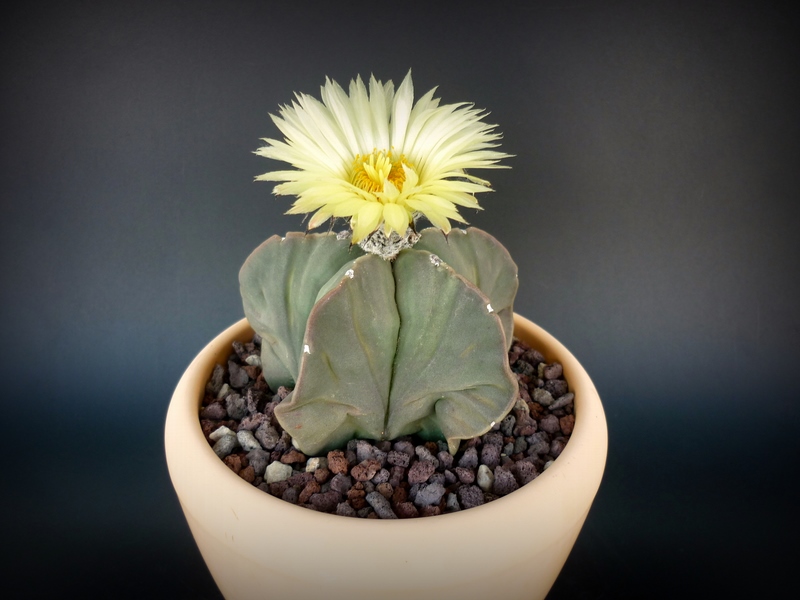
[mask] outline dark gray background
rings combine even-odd
[[[291,203],[252,178],[277,166],[252,154],[262,137],[278,135],[268,116],[297,91],[316,94],[326,75],[345,83],[358,74],[399,81],[411,67],[418,95],[437,85],[444,102],[473,101],[499,125],[512,169],[488,173],[497,192],[481,197],[485,211],[465,216],[503,241],[519,265],[521,283],[516,308],[564,342],[592,375],[606,408],[611,442],[605,477],[588,521],[549,598],[671,597],[718,590],[736,598],[791,588],[798,559],[800,290],[798,281],[800,168],[797,15],[778,2],[535,1],[513,9],[505,3],[195,2],[65,2],[4,9],[0,39],[2,54],[0,213],[3,454],[4,586],[19,597],[215,598],[219,596],[191,538],[168,479],[161,438],[170,393],[186,365],[215,334],[242,316],[236,273],[247,254],[269,235],[302,228],[299,218],[282,215]],[[486,553],[514,531],[497,531],[496,539],[475,541]],[[424,551],[446,551],[448,540],[428,540]],[[370,553],[387,541],[363,540]]]

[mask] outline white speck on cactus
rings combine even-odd
[[[352,269],[348,269],[345,273],[345,275],[351,279],[353,279],[354,275],[354,270]]]
[[[304,354],[308,354],[312,353],[310,351],[309,345],[305,344],[303,348],[303,352]]]
[[[491,313],[493,312],[493,308],[490,303],[487,303],[487,309],[489,313]]]
[[[440,266],[441,262],[441,259],[436,255],[431,253],[430,258],[430,262],[436,267]]]

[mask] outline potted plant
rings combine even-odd
[[[516,265],[497,240],[479,229],[451,230],[450,220],[464,222],[456,206],[479,208],[473,194],[490,190],[488,182],[464,170],[496,167],[506,155],[495,150],[499,136],[471,105],[440,105],[432,90],[414,103],[410,72],[396,91],[391,83],[351,81],[349,94],[330,79],[322,88],[322,102],[301,94],[274,119],[286,140],[268,140],[258,154],[289,163],[296,169],[266,173],[257,179],[280,182],[274,192],[298,196],[289,213],[312,213],[309,230],[337,217],[349,220],[347,232],[275,235],[255,250],[241,268],[240,283],[246,318],[224,331],[197,356],[179,382],[168,411],[165,438],[170,475],[193,534],[219,589],[229,598],[405,598],[414,593],[424,598],[543,598],[548,592],[574,543],[601,481],[607,446],[605,419],[596,390],[579,362],[552,336],[512,311],[517,285]],[[414,435],[440,446],[445,457],[507,423],[511,412],[521,419],[527,409],[508,357],[515,335],[542,354],[541,369],[559,365],[574,396],[574,424],[568,444],[540,476],[493,502],[461,511],[455,494],[448,498],[449,514],[413,519],[355,519],[312,511],[274,497],[246,482],[222,462],[201,429],[199,413],[214,366],[226,363],[234,342],[250,342],[256,332],[261,353],[247,355],[271,391],[280,391],[266,417],[285,431],[297,456],[326,458],[360,438],[386,444]],[[228,430],[216,437],[230,447],[249,438]],[[443,477],[417,484],[416,495],[442,488]],[[416,221],[422,216],[435,226],[417,232]],[[511,463],[506,454],[502,465],[495,465],[495,475]],[[397,515],[374,507],[383,518]]]

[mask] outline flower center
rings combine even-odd
[[[405,180],[405,173],[402,165],[410,166],[403,155],[395,159],[391,151],[387,152],[375,150],[367,155],[356,155],[354,160],[351,181],[357,187],[370,193],[383,192],[385,181],[390,181],[398,190],[402,189],[402,185]]]

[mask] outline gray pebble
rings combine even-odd
[[[261,448],[260,443],[256,439],[251,431],[245,429],[237,432],[236,436],[239,443],[243,450],[247,452]]]
[[[232,361],[228,361],[228,369],[230,386],[237,389],[241,389],[245,387],[249,381],[249,377],[246,371],[245,371],[236,363]]]
[[[218,457],[223,458],[229,455],[239,444],[236,435],[224,435],[216,441],[213,447],[213,450]]]
[[[390,478],[390,473],[387,469],[383,468],[370,480],[373,484],[377,485],[388,482]]]
[[[436,469],[439,467],[439,460],[424,446],[420,445],[415,447],[415,452],[420,461],[428,461],[434,464],[434,469]]]
[[[524,437],[520,436],[520,437],[515,438],[514,446],[512,454],[523,453],[527,450],[528,444]]]
[[[397,519],[397,516],[392,509],[389,500],[384,497],[380,492],[374,491],[367,494],[365,498],[368,504],[372,507],[380,519]]]
[[[568,391],[568,385],[566,381],[562,379],[555,379],[551,380],[546,380],[544,385],[544,389],[551,393],[551,394],[555,399],[567,393]]]
[[[353,484],[350,476],[342,473],[338,473],[330,480],[330,488],[336,491],[341,494],[346,494],[351,488]]]
[[[269,425],[262,425],[256,430],[255,437],[260,442],[261,446],[267,450],[273,450],[277,445],[281,436],[275,428]]]
[[[276,461],[271,463],[266,467],[265,474],[265,480],[267,484],[283,481],[292,476],[292,467],[288,465]]]
[[[372,444],[365,440],[356,440],[355,448],[357,461],[358,463],[371,459],[375,459],[375,452],[378,450]]]
[[[533,392],[532,399],[536,402],[545,407],[549,407],[554,401],[553,396],[547,390],[539,388],[535,388]]]
[[[511,437],[513,434],[514,426],[516,422],[516,417],[512,414],[508,414],[501,422],[500,430],[503,436],[507,437]]]
[[[250,466],[252,466],[257,476],[263,477],[267,465],[270,457],[269,453],[259,447],[259,448],[249,451],[247,456]]]
[[[560,437],[555,439],[551,442],[549,454],[554,458],[558,458],[564,449],[566,445],[566,441]]]
[[[208,438],[212,441],[216,441],[225,436],[236,436],[236,433],[229,428],[225,426],[221,426],[209,434]]]
[[[410,457],[414,456],[415,452],[414,445],[410,442],[406,440],[399,440],[394,443],[393,448],[395,451],[404,453]]]
[[[356,511],[346,502],[342,502],[336,505],[336,514],[340,516],[356,517]]]
[[[223,383],[217,394],[217,399],[222,399],[226,397],[230,392],[230,387],[227,383]]]
[[[550,407],[551,411],[552,410],[563,408],[568,406],[574,403],[574,393],[568,392],[556,399],[554,403]]]
[[[225,372],[223,366],[218,364],[214,368],[211,376],[206,386],[206,393],[216,397],[219,393],[223,385]]]
[[[476,478],[476,484],[485,492],[491,492],[494,484],[494,475],[491,469],[487,465],[483,464],[478,467]]]
[[[250,366],[262,367],[262,365],[260,356],[256,354],[252,354],[245,358],[245,362]]]
[[[419,489],[414,499],[414,504],[419,507],[437,505],[441,500],[445,493],[445,489],[443,485],[439,483],[432,483]]]
[[[550,444],[550,437],[545,431],[540,431],[526,438],[529,447],[527,452],[529,456],[533,456],[541,454],[546,454],[549,452]]]
[[[243,419],[247,414],[247,400],[237,393],[231,393],[225,398],[226,409],[230,418],[239,421]]]
[[[477,450],[474,446],[467,449],[459,460],[458,466],[469,469],[473,469],[477,468],[478,464],[478,459]]]
[[[514,452],[514,443],[509,443],[504,446],[502,451],[502,455],[506,456],[510,456],[515,453]]]
[[[446,500],[446,511],[451,512],[456,512],[461,510],[456,493],[448,493]]]
[[[431,477],[427,480],[429,484],[436,483],[443,485],[445,484],[445,477],[444,473],[441,473],[437,472],[430,476]]]

